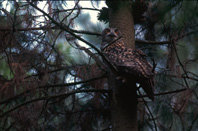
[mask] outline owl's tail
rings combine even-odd
[[[154,82],[153,77],[152,79],[148,79],[144,80],[140,83],[142,87],[146,93],[149,98],[153,101],[154,101]]]

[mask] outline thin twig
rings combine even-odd
[[[155,94],[154,95],[154,96],[167,95],[177,93],[179,93],[187,90],[187,88],[182,88],[184,89],[181,89],[173,91],[162,92]],[[143,96],[138,96],[138,98],[147,97],[149,96],[147,95],[141,95]]]
[[[87,83],[93,81],[104,78],[105,77],[103,74],[103,76],[92,78],[84,81],[74,82],[62,84],[48,85],[46,85],[38,87],[38,89],[44,88],[55,87],[62,87],[71,86],[79,84]],[[10,102],[13,100],[15,100],[20,97],[27,93],[31,92],[32,91],[34,90],[32,89],[28,89],[30,90],[27,90],[15,96],[2,101],[0,101],[0,105],[3,104]]]
[[[150,115],[151,115],[154,125],[155,131],[157,131],[157,126],[155,122],[155,120],[151,111],[149,107],[148,106],[147,102],[143,99],[145,98],[143,96],[142,99],[145,105],[148,110]],[[137,90],[140,95],[141,96],[142,96],[141,92],[138,90]]]
[[[104,72],[104,67],[105,67],[104,63],[93,53],[88,49],[79,45],[80,44],[75,43],[78,48],[79,49],[85,51],[89,56],[93,58],[101,70],[102,69]],[[115,68],[115,67],[114,66],[114,68]]]
[[[112,65],[105,57],[100,51],[100,50],[90,43],[82,38],[78,36],[73,32],[70,30],[69,29],[69,28],[65,26],[60,24],[45,12],[39,8],[35,5],[30,2],[29,3],[30,5],[45,15],[49,18],[50,21],[51,19],[52,23],[53,23],[59,27],[67,32],[77,39],[83,42],[95,50],[102,58],[107,64],[114,73],[118,72],[117,71],[117,69],[115,69]]]
[[[192,121],[192,123],[189,128],[188,131],[191,131],[193,128],[193,126],[198,119],[198,113],[196,116]]]
[[[136,39],[135,42],[139,44],[149,44],[158,45],[171,44],[171,41],[152,41],[144,40]]]
[[[56,29],[60,29],[60,27],[54,26],[51,27],[47,26],[43,26],[41,27],[26,28],[15,28],[16,31],[24,31],[39,30],[43,30]],[[92,35],[101,36],[101,34],[96,32],[87,31],[83,30],[77,30],[69,28],[67,29],[72,31],[72,32],[81,34]],[[12,29],[10,28],[6,28],[2,27],[1,26],[0,31],[12,31]]]
[[[177,52],[177,50],[175,46],[175,44],[172,44],[173,47],[178,61],[180,65],[182,68],[182,69],[184,72],[186,76],[187,78],[188,76],[187,71],[185,69],[181,61]],[[188,82],[184,76],[183,78],[185,83],[188,89],[189,87],[190,89]],[[193,92],[193,93],[198,100],[198,97],[196,93],[197,92]],[[173,40],[172,42],[174,42]]]
[[[60,97],[65,97],[65,98],[71,95],[73,95],[79,93],[85,93],[94,92],[92,93],[96,92],[105,93],[110,93],[111,91],[112,90],[104,89],[86,89],[84,90],[77,90],[66,93],[55,95],[50,96],[46,96],[42,97],[27,101],[21,104],[20,104],[9,110],[0,115],[0,117],[3,117],[9,113],[21,107],[31,103],[43,100],[49,100],[54,99]]]

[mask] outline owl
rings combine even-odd
[[[123,76],[127,76],[127,78],[129,78],[135,80],[135,82],[140,84],[140,85],[144,90],[149,98],[153,100],[154,100],[154,95],[153,91],[154,85],[154,74],[155,74],[152,67],[145,57],[146,56],[141,50],[133,49],[125,47],[125,45],[123,39],[124,38],[120,38],[121,34],[119,30],[115,28],[107,28],[103,30],[102,35],[101,51],[110,63],[117,68],[119,73]]]

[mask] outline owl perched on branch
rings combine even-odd
[[[146,56],[141,50],[126,48],[122,38],[120,38],[121,34],[118,29],[114,28],[105,28],[102,33],[102,37],[101,50],[104,55],[111,64],[116,67],[118,71],[121,76],[133,79],[134,80],[142,87],[147,94],[150,99],[154,100],[154,95],[153,91],[154,85],[154,72],[152,67],[147,61],[145,57]]]

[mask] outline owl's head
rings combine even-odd
[[[101,49],[102,49],[107,45],[109,44],[113,41],[119,38],[121,35],[120,31],[116,28],[107,28],[103,30],[101,36],[102,34],[102,38]]]

